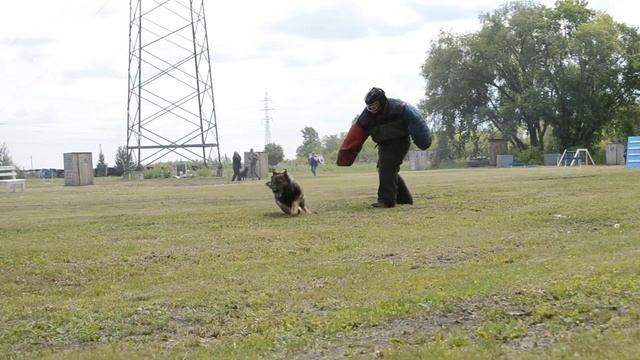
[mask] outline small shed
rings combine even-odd
[[[65,186],[75,186],[94,185],[94,171],[92,161],[92,152],[73,152],[71,153],[64,153],[64,172]]]
[[[624,165],[625,163],[624,156],[624,152],[625,148],[623,144],[608,144],[606,154],[606,165]]]
[[[266,178],[271,177],[267,174],[269,174],[268,154],[265,152],[260,152],[254,151],[258,156],[258,161],[256,167],[256,172],[259,178]],[[249,157],[250,152],[244,152],[244,165],[250,168],[250,164]],[[251,179],[251,175],[250,170],[247,174],[248,179]]]
[[[428,151],[411,150],[408,155],[409,157],[410,167],[412,171],[416,171],[427,170],[429,166],[429,155]]]

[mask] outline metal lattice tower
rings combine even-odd
[[[265,116],[263,120],[265,121],[265,146],[272,143],[270,122],[271,123],[270,111],[274,111],[275,109],[270,107],[271,100],[268,96],[268,92],[266,92],[265,95],[264,102],[264,106],[265,107],[260,110],[265,112]]]
[[[184,0],[130,0],[129,53],[127,121],[127,151],[131,153],[138,167],[153,163],[168,155],[175,156],[170,160],[184,159],[209,165],[215,158],[220,164],[220,155],[213,89],[211,61],[205,16],[204,1]]]

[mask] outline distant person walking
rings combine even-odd
[[[241,167],[241,157],[237,151],[234,151],[234,153],[232,159],[233,176],[231,181],[240,181],[240,177],[239,175]]]
[[[257,173],[257,165],[259,157],[258,156],[254,151],[252,147],[248,155],[248,159],[250,166],[250,176],[253,181],[256,176],[258,180],[260,180],[260,176]]]
[[[317,174],[317,168],[319,164],[319,160],[318,156],[314,153],[312,152],[309,156],[308,160],[309,162],[310,168],[313,175],[314,176],[318,175]]]

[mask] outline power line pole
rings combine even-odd
[[[209,166],[212,161],[221,161],[213,89],[213,79],[204,5],[204,0],[178,0],[168,1],[130,0],[128,93],[127,116],[127,152],[132,154],[138,167],[156,162],[169,155],[174,159],[183,158]]]
[[[271,122],[270,111],[275,111],[275,109],[271,107],[270,106],[271,100],[268,96],[268,92],[265,92],[264,104],[264,108],[260,110],[265,112],[265,116],[263,120],[265,121],[265,146],[268,144],[272,143],[270,123]]]

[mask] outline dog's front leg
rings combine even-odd
[[[300,209],[306,213],[308,214],[312,214],[312,212],[305,206],[301,206]]]
[[[291,208],[285,204],[277,200],[276,199],[276,203],[281,210],[286,214],[287,214],[291,215],[292,209],[293,208]]]
[[[289,214],[292,216],[296,216],[301,213],[300,209],[300,206],[299,201],[293,201],[290,210]]]

